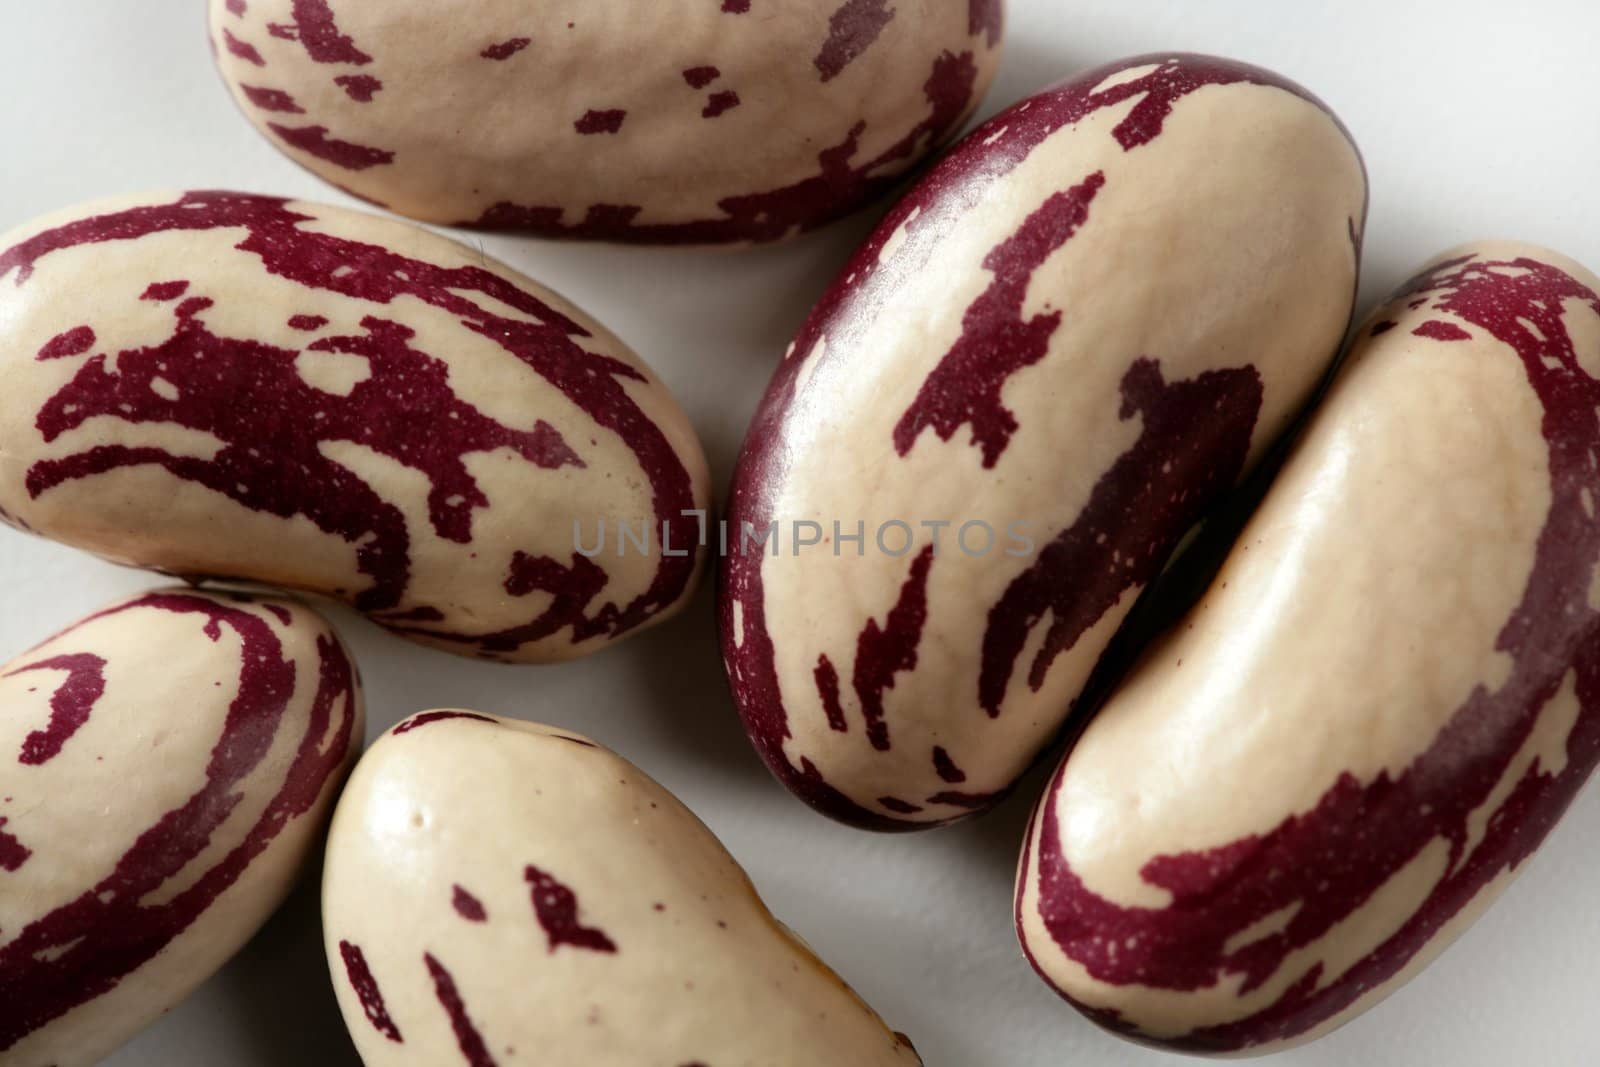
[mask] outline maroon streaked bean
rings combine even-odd
[[[242,947],[280,903],[316,849],[333,797],[361,742],[363,715],[357,674],[335,634],[321,618],[295,601],[163,589],[137,596],[92,615],[0,668],[0,1062],[19,1067],[88,1067],[174,1006]]]
[[[691,589],[704,553],[694,549],[709,496],[704,457],[684,414],[644,364],[603,327],[557,296],[472,249],[402,223],[328,207],[237,193],[195,192],[94,204],[37,222],[0,239],[0,344],[9,393],[0,417],[0,519],[121,562],[191,577],[225,576],[306,589],[344,599],[397,633],[454,651],[505,660],[540,661],[581,656],[675,612]],[[574,527],[599,521],[644,533],[642,551],[579,553]]]
[[[1367,193],[1360,156],[1337,120],[1302,89],[1260,69],[1203,56],[1159,55],[1106,66],[1017,104],[965,139],[896,207],[819,303],[775,376],[746,440],[729,504],[733,553],[722,573],[719,608],[726,665],[745,724],[771,769],[818,810],[864,827],[906,830],[950,821],[993,805],[1059,729],[1114,631],[1178,542],[1277,436],[1323,374],[1350,321]],[[775,556],[738,536],[775,522],[784,543]],[[795,552],[791,535],[802,520],[825,527],[825,544]]]
[[[547,727],[463,710],[415,714],[373,745],[342,794],[330,833],[324,883],[324,925],[328,957],[344,1018],[367,1067],[427,1063],[510,1067],[512,1063],[714,1065],[790,1063],[918,1067],[916,1052],[766,909],[746,875],[713,834],[678,800],[630,763],[587,739]]]
[[[771,241],[820,225],[878,195],[958,128],[987,89],[999,60],[1003,0],[702,0],[473,0],[449,4],[408,0],[375,4],[336,0],[211,0],[209,25],[219,70],[245,116],[296,163],[355,194],[409,216],[445,223],[518,229],[548,236],[665,243]]]
[[[1335,383],[1206,594],[1184,621],[1148,651],[1074,747],[1037,809],[1018,878],[1016,922],[1038,972],[1091,1017],[1126,1035],[1192,1052],[1265,1052],[1314,1037],[1356,1016],[1419,971],[1489,906],[1543,839],[1600,760],[1600,310],[1600,279],[1562,256],[1523,244],[1486,243],[1457,250],[1428,266],[1368,323]]]

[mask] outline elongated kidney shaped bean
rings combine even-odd
[[[1365,177],[1358,153],[1337,121],[1302,89],[1260,69],[1202,56],[1155,56],[1105,67],[1019,103],[964,140],[889,216],[820,302],[776,374],[746,440],[730,499],[730,558],[722,576],[719,611],[727,666],[746,727],[769,765],[788,786],[821,811],[863,826],[907,829],[948,821],[992,805],[1059,728],[1113,632],[1174,547],[1279,432],[1322,374],[1349,322],[1365,206]],[[778,545],[757,543],[772,522]]]
[[[986,90],[998,63],[1003,0],[541,0],[481,0],[443,5],[427,0],[210,0],[211,43],[224,79],[244,114],[292,159],[332,182],[401,213],[438,222],[516,228],[551,236],[680,243],[774,240],[827,221],[875,196],[958,127]]]
[[[1482,243],[1431,264],[1365,327],[1347,365],[1205,596],[1183,624],[1149,651],[1074,747],[1036,811],[1016,890],[1021,939],[1039,972],[1088,1014],[1119,1031],[1191,1051],[1261,1051],[1314,1036],[1354,1017],[1417,972],[1485,909],[1545,836],[1600,758],[1600,355],[1600,280],[1562,256],[1530,246]]]
[[[0,418],[0,518],[118,561],[188,576],[222,575],[312,590],[343,598],[400,634],[454,651],[533,662],[582,655],[674,612],[690,589],[703,553],[696,548],[708,495],[704,460],[691,426],[666,390],[622,343],[567,302],[473,250],[406,225],[342,210],[246,194],[200,192],[91,205],[40,221],[0,239],[0,352],[9,391]],[[633,545],[589,555],[596,526],[633,531]]]
[[[323,899],[327,950],[345,1020],[368,1067],[411,1064],[579,1064],[916,1066],[918,1056],[765,908],[744,872],[705,826],[667,791],[625,760],[586,739],[550,728],[461,710],[435,710],[409,717],[376,743],[359,765],[339,803],[328,845]]]
[[[99,611],[0,668],[0,1061],[11,1067],[81,1067],[92,1064],[178,1003],[243,945],[279,904],[316,846],[335,792],[361,743],[362,705],[356,674],[336,636],[322,619],[294,601],[161,589]]]

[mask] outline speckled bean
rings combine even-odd
[[[333,797],[361,742],[362,706],[357,676],[336,636],[321,618],[294,601],[162,589],[99,611],[0,668],[0,1061],[10,1067],[88,1067],[174,1006],[236,952],[278,906],[317,846]]]
[[[1151,649],[1074,747],[1037,810],[1018,878],[1017,921],[1022,941],[1039,972],[1092,1018],[1137,1038],[1195,1052],[1264,1052],[1313,1037],[1351,1019],[1414,975],[1483,912],[1539,844],[1600,760],[1600,566],[1600,279],[1555,252],[1493,242],[1451,252],[1425,269],[1368,323],[1339,378],[1207,592],[1185,621]],[[1505,989],[1507,1011],[1525,991]]]
[[[324,887],[325,944],[344,1016],[367,1067],[458,1064],[482,1067],[520,1063],[747,1067],[917,1067],[920,1059],[847,986],[766,910],[746,875],[709,830],[673,796],[631,764],[587,739],[543,726],[458,709],[413,715],[381,738],[361,761],[339,803],[329,839]]]
[[[697,243],[774,240],[821,224],[877,195],[960,126],[987,88],[998,64],[1003,0],[812,0],[471,0],[444,5],[424,0],[210,0],[211,43],[223,78],[246,117],[288,156],[330,182],[405,215],[445,223],[519,229],[543,235],[646,242]]]
[[[238,193],[195,192],[102,203],[61,213],[0,238],[0,361],[8,395],[0,414],[0,519],[115,560],[192,577],[224,576],[310,590],[344,599],[399,634],[447,649],[497,659],[537,661],[578,657],[672,613],[690,592],[704,553],[695,549],[709,496],[704,459],[692,429],[667,390],[620,341],[569,303],[476,251],[405,224],[333,208]],[[634,531],[637,548],[588,554],[601,525]]]
[[[731,554],[721,577],[719,608],[725,659],[745,725],[770,767],[795,792],[823,812],[862,826],[895,830],[937,825],[992,806],[1060,727],[1114,631],[1178,542],[1274,439],[1322,375],[1349,322],[1366,206],[1361,157],[1336,119],[1302,89],[1257,68],[1208,57],[1161,55],[1116,63],[1024,100],[969,136],[896,207],[823,298],[778,370],[745,442],[729,506]],[[776,555],[742,536],[776,521],[782,545]],[[819,524],[822,544],[799,549],[801,520]]]

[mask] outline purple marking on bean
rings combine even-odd
[[[349,98],[359,103],[369,103],[376,93],[382,90],[383,84],[378,78],[365,74],[346,74],[337,76],[332,80],[344,91]]]
[[[1263,396],[1263,383],[1253,366],[1208,371],[1187,381],[1166,382],[1156,361],[1140,358],[1123,377],[1121,420],[1140,419],[1140,437],[1102,476],[1076,520],[1053,539],[991,607],[984,632],[978,690],[979,702],[991,718],[998,718],[1017,662],[1036,627],[1048,616],[1051,624],[1029,668],[1027,682],[1034,692],[1042,688],[1050,666],[1129,591],[1146,586],[1158,575],[1183,535],[1223,500],[1243,472]]]
[[[177,299],[187,292],[189,282],[185,280],[175,280],[171,281],[151,283],[141,295],[139,299],[154,302],[165,302]]]
[[[365,1016],[376,1031],[393,1043],[403,1044],[404,1040],[398,1027],[389,1014],[381,991],[360,947],[347,940],[340,940],[339,950],[349,982],[356,994]]]
[[[424,962],[433,981],[436,996],[449,1018],[459,1048],[469,1067],[498,1067],[484,1040],[472,1020],[451,973],[430,953],[424,953]]]
[[[246,0],[226,0],[226,8],[228,12],[237,17],[243,17],[246,12]]]
[[[597,110],[591,109],[574,122],[574,129],[582,135],[614,134],[620,131],[627,113],[621,109]]]
[[[1449,866],[1421,903],[1386,940],[1335,976],[1324,979],[1321,963],[1309,966],[1272,1003],[1236,1021],[1191,1031],[1162,1043],[1186,1051],[1216,1053],[1298,1036],[1329,1020],[1401,972],[1447,922],[1505,871],[1516,869],[1534,852],[1600,761],[1600,612],[1588,602],[1600,535],[1584,503],[1600,486],[1590,458],[1600,450],[1600,383],[1586,371],[1562,317],[1572,301],[1600,316],[1600,296],[1553,265],[1525,258],[1502,264],[1462,257],[1436,266],[1409,282],[1397,299],[1412,292],[1439,298],[1439,309],[1475,326],[1514,351],[1543,410],[1542,431],[1548,446],[1551,501],[1521,601],[1499,632],[1495,649],[1512,663],[1503,683],[1474,690],[1424,751],[1396,775],[1385,771],[1366,784],[1344,773],[1310,811],[1290,815],[1268,832],[1202,851],[1153,857],[1140,872],[1144,880],[1173,894],[1170,907],[1121,907],[1087,888],[1065,860],[1054,803],[1060,771],[1035,816],[1042,819],[1038,857],[1023,854],[1024,875],[1037,863],[1040,915],[1055,944],[1100,982],[1180,991],[1205,988],[1243,975],[1242,994],[1258,988],[1307,946],[1326,936],[1436,841],[1450,842]],[[1580,708],[1565,745],[1565,768],[1551,772],[1535,759],[1481,829],[1482,837],[1469,852],[1475,818],[1495,791],[1570,672]],[[1235,936],[1293,904],[1297,910],[1282,931],[1231,949]],[[1132,1030],[1114,1011],[1078,1008],[1113,1030]]]
[[[954,784],[959,784],[966,781],[967,776],[955,763],[945,748],[936,745],[932,751],[933,762],[936,772],[943,782]]]
[[[224,28],[222,32],[225,47],[229,53],[243,61],[259,67],[265,67],[265,62],[259,52],[254,46],[235,37],[228,29]]]
[[[259,605],[265,610],[276,618],[280,623],[286,627],[292,625],[292,616],[290,612],[286,607],[276,604],[264,604]]]
[[[947,51],[935,58],[923,91],[930,108],[928,116],[877,155],[854,163],[866,125],[858,122],[841,141],[818,152],[819,173],[778,189],[724,198],[717,203],[722,216],[674,223],[638,223],[639,205],[594,204],[578,222],[566,222],[564,208],[545,205],[531,206],[505,201],[495,204],[476,219],[460,222],[463,226],[524,231],[545,236],[615,241],[635,240],[666,244],[705,244],[735,241],[771,241],[816,228],[845,214],[900,182],[905,166],[930,145],[942,142],[966,114],[974,93],[978,71],[971,51],[957,55]]]
[[[836,732],[848,732],[848,722],[840,700],[840,680],[835,667],[826,653],[821,653],[812,675],[830,728]]]
[[[362,145],[331,137],[326,126],[289,127],[278,123],[267,122],[267,127],[288,145],[347,170],[359,171],[391,163],[395,157],[392,151]]]
[[[314,332],[327,325],[329,320],[325,316],[304,314],[298,314],[291,317],[287,322],[291,329],[306,332]]]
[[[4,829],[8,821],[6,817],[0,816],[0,870],[15,872],[31,857],[32,851],[25,846],[14,836]]]
[[[578,918],[578,903],[576,895],[570,888],[537,867],[530,865],[525,868],[524,877],[530,887],[533,906],[539,923],[546,933],[552,955],[563,944],[598,953],[617,953],[617,947],[601,929],[582,926]]]
[[[894,19],[895,11],[889,5],[891,0],[845,0],[830,17],[828,36],[813,62],[821,76],[821,81],[828,82],[837,76],[876,41],[885,27]]]
[[[360,66],[372,62],[371,57],[360,50],[350,37],[341,32],[327,0],[292,0],[293,35],[277,34],[277,27],[273,27],[273,34],[298,40],[313,61],[320,64],[346,64]]]
[[[63,671],[68,676],[55,690],[50,699],[51,714],[47,727],[28,734],[22,745],[18,762],[27,765],[43,765],[55,757],[72,737],[87,721],[105,689],[104,670],[106,662],[102,657],[88,653],[69,653],[55,656],[18,667],[6,673],[3,678],[34,671]]]
[[[485,47],[478,55],[483,58],[495,61],[504,61],[528,47],[532,39],[528,37],[517,37]]]
[[[344,398],[311,389],[292,366],[299,352],[213,334],[181,306],[175,335],[159,347],[120,353],[115,377],[91,359],[39,414],[40,423],[66,429],[99,412],[126,419],[123,402],[157,421],[176,421],[236,441],[208,461],[171,455],[161,449],[105,446],[35,465],[29,476],[43,491],[50,484],[122,465],[154,463],[255,506],[306,515],[354,543],[378,535],[358,551],[359,566],[375,583],[353,599],[364,611],[397,608],[409,581],[409,543],[402,515],[365,483],[321,455],[319,440],[342,439],[365,443],[430,475],[429,515],[441,537],[463,541],[471,535],[471,511],[488,503],[463,464],[466,453],[493,443],[511,444],[531,462],[576,460],[557,432],[544,423],[529,434],[494,422],[453,395],[443,361],[408,346],[409,329],[373,315],[362,320],[363,335],[320,338],[311,349],[367,357],[374,373]],[[177,201],[76,220],[0,252],[0,278],[16,269],[16,285],[27,283],[36,261],[60,249],[168,232],[244,229],[236,249],[259,257],[264,271],[302,286],[384,305],[407,295],[454,316],[463,327],[488,339],[550,383],[601,428],[612,431],[632,450],[649,484],[656,525],[666,524],[672,544],[694,544],[698,536],[690,475],[665,435],[628,394],[622,382],[646,380],[626,362],[591,353],[577,342],[589,332],[531,293],[493,272],[474,266],[448,268],[301,227],[314,217],[292,211],[281,198],[199,191]],[[680,597],[694,571],[694,556],[661,556],[649,587],[624,605],[606,601],[588,615],[578,608],[594,578],[580,566],[535,568],[525,554],[514,578],[559,594],[530,621],[483,635],[399,625],[432,605],[419,605],[380,621],[397,631],[504,653],[570,626],[574,643],[601,635],[616,636],[649,620]],[[450,450],[405,429],[424,409],[450,421]],[[189,379],[178,403],[163,400],[148,388],[155,374]],[[280,414],[293,411],[295,427],[313,426],[321,437],[284,432]],[[572,574],[573,589],[548,590],[562,570]],[[218,383],[214,359],[231,368],[231,379]],[[80,400],[98,403],[97,411],[64,409]],[[514,309],[532,321],[499,314],[498,303]],[[319,422],[344,422],[337,434]]]
[[[933,545],[924,548],[913,561],[895,604],[887,614],[884,625],[880,627],[876,619],[869,619],[858,636],[852,686],[859,700],[869,742],[876,751],[887,751],[892,747],[885,718],[884,692],[894,687],[894,674],[914,669],[918,661],[917,649],[927,616],[926,590],[929,573],[934,557]],[[834,713],[830,708],[828,713],[831,725]],[[826,661],[819,659],[819,673]]]
[[[452,906],[461,918],[473,923],[485,923],[488,917],[486,909],[479,899],[459,885],[454,885],[452,895]]]
[[[291,94],[279,89],[254,87],[240,83],[239,88],[252,105],[263,111],[282,113],[304,114],[304,110],[296,103]]]
[[[721,9],[724,13],[737,14],[744,14],[749,12],[750,8],[750,0],[723,0]]]
[[[740,105],[740,97],[736,91],[728,90],[714,93],[709,96],[708,101],[701,114],[703,118],[715,118]]]
[[[1459,341],[1469,341],[1473,338],[1470,333],[1456,324],[1438,320],[1430,320],[1423,323],[1412,331],[1415,336],[1446,342]]]
[[[37,354],[37,360],[49,360],[80,355],[91,350],[97,340],[95,332],[87,324],[73,328],[55,336],[42,347]]]
[[[394,727],[392,733],[397,736],[405,734],[433,723],[455,719],[464,719],[495,724],[495,720],[485,716],[469,712],[461,711],[442,710],[421,713],[410,718]]]
[[[877,799],[877,803],[885,808],[898,814],[909,815],[918,813],[923,810],[920,806],[892,796],[882,796]]]
[[[968,31],[970,35],[986,34],[988,46],[992,48],[1001,40],[1004,23],[1004,0],[969,0]]]
[[[992,807],[1009,793],[1009,786],[1005,790],[983,793],[976,793],[957,791],[943,791],[933,794],[927,798],[927,804],[943,805],[979,811]]]
[[[1062,319],[1062,310],[1054,309],[1023,319],[1024,306],[1034,272],[1055,252],[1065,245],[1089,219],[1092,202],[1105,184],[1105,174],[1097,171],[1079,184],[1052,195],[1013,234],[995,246],[982,261],[994,280],[964,313],[961,336],[923,382],[914,401],[895,426],[893,438],[897,454],[907,456],[923,429],[932,429],[941,440],[949,441],[962,426],[969,427],[973,444],[981,449],[985,468],[993,468],[1018,426],[1014,416],[1003,404],[1000,393],[1013,374],[1042,360]]]
[[[203,855],[242,798],[242,783],[260,768],[274,746],[296,686],[296,665],[282,656],[282,645],[264,620],[245,610],[187,594],[152,593],[87,618],[77,625],[140,608],[204,617],[205,633],[216,638],[225,624],[236,632],[242,643],[239,687],[207,766],[205,783],[180,806],[165,813],[130,845],[110,874],[72,901],[32,921],[0,948],[0,1052],[75,1008],[106,993],[154,957],[205,912],[291,820],[310,810],[349,755],[354,711],[351,665],[332,637],[318,637],[319,671],[305,732],[261,815],[232,849],[184,881],[185,888],[162,903],[149,898]]]
[[[685,69],[682,73],[683,78],[690,87],[698,90],[705,87],[720,77],[722,72],[715,66],[705,65]]]

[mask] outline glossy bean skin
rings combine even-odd
[[[778,371],[748,433],[729,501],[730,552],[720,577],[719,610],[725,661],[745,725],[769,766],[791,790],[824,813],[865,828],[915,830],[990,808],[1059,730],[1119,623],[1186,531],[1203,518],[1281,431],[1325,371],[1349,323],[1365,213],[1366,179],[1358,152],[1337,120],[1303,90],[1266,71],[1211,57],[1162,55],[1114,63],[1019,103],[962,141],[891,213],[818,304]],[[801,520],[821,526],[821,546],[798,548]],[[777,520],[783,544],[776,554],[753,538]]]
[[[1349,1020],[1412,977],[1485,910],[1547,834],[1600,758],[1600,532],[1593,519],[1600,473],[1600,279],[1561,255],[1526,245],[1486,242],[1449,253],[1426,268],[1363,328],[1344,368],[1201,601],[1135,668],[1071,750],[1036,812],[1018,876],[1016,914],[1021,940],[1039,973],[1089,1016],[1130,1037],[1192,1052],[1259,1053],[1310,1039]]]
[[[982,96],[999,62],[1003,0],[561,0],[476,0],[448,5],[412,0],[373,4],[340,0],[211,0],[209,30],[218,68],[242,113],[291,159],[332,183],[405,215],[440,223],[514,229],[545,236],[636,242],[701,244],[776,240],[822,224],[878,195],[958,128]]]
[[[40,220],[0,239],[0,361],[6,372],[9,399],[0,415],[0,516],[13,524],[114,560],[187,577],[220,576],[304,589],[343,599],[397,633],[456,652],[518,662],[579,657],[674,613],[693,586],[703,554],[695,548],[708,492],[704,456],[683,412],[649,369],[609,332],[562,299],[476,251],[410,226],[354,212],[246,194],[193,192],[104,202]],[[597,526],[625,524],[642,538],[637,551],[592,553]]]
[[[336,793],[361,744],[363,713],[358,677],[338,639],[323,619],[294,601],[169,589],[145,593],[95,613],[0,668],[0,1061],[11,1067],[84,1067],[99,1060],[178,1003],[238,951],[276,909],[317,849]]]
[[[916,1053],[764,907],[745,873],[706,827],[671,794],[621,757],[578,735],[456,708],[414,714],[376,742],[350,779],[330,831],[324,886],[325,945],[344,1017],[367,1066],[462,1063],[478,1067],[527,1061],[612,1067],[642,1063],[917,1067]]]

